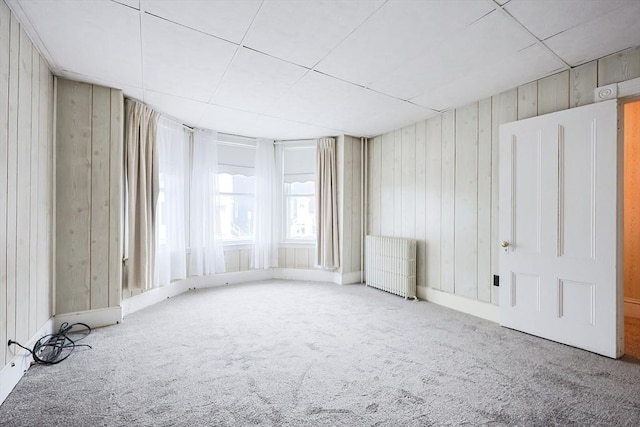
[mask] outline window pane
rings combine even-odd
[[[296,195],[304,195],[315,194],[315,183],[310,181],[305,182],[300,182],[286,183],[285,185],[287,194]]]
[[[287,196],[287,239],[311,239],[315,237],[315,198],[312,196]]]
[[[225,173],[218,174],[218,191],[221,193],[233,193],[254,194],[255,190],[255,177],[251,176],[237,175],[233,175]]]
[[[220,223],[220,232],[224,240],[250,240],[253,236],[254,195],[235,195],[219,195],[217,199],[217,208],[219,211]]]

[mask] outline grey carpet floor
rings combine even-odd
[[[636,359],[614,360],[500,327],[496,324],[425,302],[413,302],[366,287],[311,283],[272,281],[191,291],[126,317],[123,324],[95,330],[87,339],[94,349],[78,351],[58,366],[33,366],[0,408],[0,425],[7,426],[254,426],[323,426],[536,425],[582,425],[640,426],[640,365]]]

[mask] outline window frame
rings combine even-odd
[[[304,238],[293,238],[289,237],[289,231],[288,202],[290,197],[299,197],[312,196],[314,205],[316,202],[316,197],[315,188],[317,180],[317,173],[314,161],[314,177],[313,181],[314,186],[314,190],[313,194],[287,194],[285,178],[285,151],[308,150],[313,150],[315,157],[316,145],[316,140],[296,140],[294,141],[281,141],[276,143],[278,148],[278,155],[277,155],[279,175],[279,190],[281,198],[280,219],[280,247],[312,247],[316,244],[317,231],[312,237]]]

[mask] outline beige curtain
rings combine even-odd
[[[123,285],[130,290],[145,290],[151,288],[153,283],[155,252],[155,213],[158,188],[157,129],[159,114],[145,105],[127,98],[125,102],[125,167],[127,183],[127,192],[126,205],[127,209],[126,220],[128,239],[127,246],[128,262],[127,282]]]
[[[316,167],[317,178],[316,183],[316,219],[317,243],[316,247],[317,265],[322,268],[329,269],[335,269],[339,267],[338,215],[337,200],[337,187],[336,144],[334,138],[323,138],[318,140],[317,146]]]

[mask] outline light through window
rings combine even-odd
[[[221,233],[223,240],[251,240],[253,237],[253,229],[255,198],[255,177],[251,176],[235,175],[227,173],[220,173],[218,176],[218,184],[217,207],[219,214],[221,229]]]

